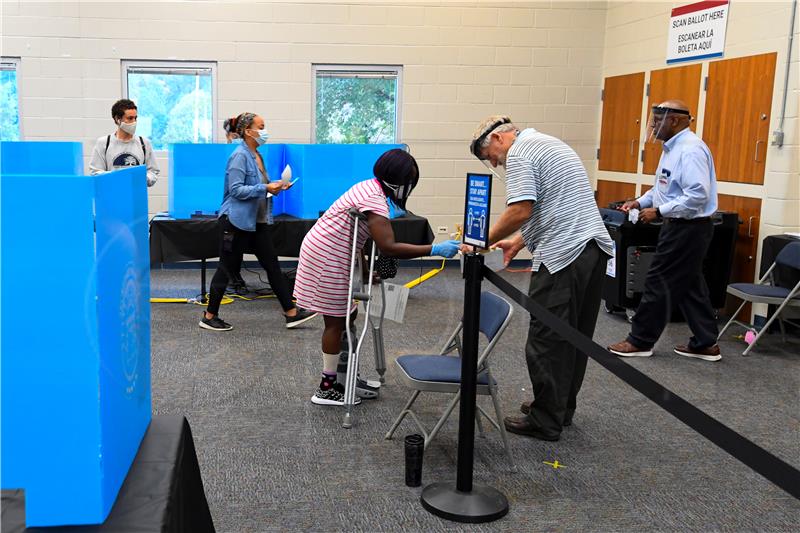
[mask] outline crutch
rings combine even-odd
[[[386,306],[386,293],[384,281],[380,281],[382,307],[378,317],[369,313],[367,318],[372,329],[373,344],[375,360],[375,367],[376,371],[379,375],[379,381],[381,384],[385,383],[385,375],[386,369],[384,345],[384,341],[382,331],[382,326],[384,321]]]
[[[365,314],[369,317],[371,306],[371,294],[372,286],[371,281],[374,271],[375,245],[373,240],[369,256],[369,270],[366,291],[364,287],[362,259],[357,248],[358,240],[358,230],[359,222],[366,222],[367,216],[352,207],[348,212],[353,220],[353,238],[350,268],[350,281],[348,289],[348,294],[346,314],[346,325],[345,329],[348,342],[348,352],[347,373],[344,398],[345,413],[343,423],[343,428],[352,428],[353,408],[355,400],[360,350],[367,328],[363,328],[357,343],[353,343],[352,333],[350,327],[352,300],[365,302]],[[360,279],[359,290],[354,291],[355,279]]]

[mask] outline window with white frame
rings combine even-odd
[[[123,77],[123,97],[133,100],[137,106],[137,134],[150,138],[155,150],[166,150],[170,143],[213,143],[216,117],[215,89],[216,85],[216,63],[149,61],[122,61]]]
[[[16,141],[21,139],[20,128],[19,97],[18,87],[19,89],[18,75],[20,59],[3,57],[0,61],[0,141]]]
[[[314,103],[312,128],[315,142],[322,144],[347,144],[354,143],[371,144],[399,142],[400,106],[402,79],[402,66],[324,65],[313,65]]]

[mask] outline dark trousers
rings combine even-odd
[[[717,344],[718,329],[706,282],[702,272],[703,261],[713,236],[713,223],[709,220],[699,223],[667,222],[662,226],[654,258],[646,278],[643,296],[634,316],[628,341],[641,349],[652,349],[667,325],[675,304],[681,310],[693,335],[688,343],[691,349],[701,349]]]
[[[588,358],[535,318],[531,317],[526,349],[526,360],[534,395],[534,401],[529,415],[535,424],[547,435],[559,435],[565,420],[570,420],[576,408],[576,399],[584,377]],[[558,317],[591,338],[594,332],[601,298],[601,290],[608,258],[592,239],[586,246],[583,252],[567,267],[553,274],[543,265],[532,274],[529,293],[530,298]]]
[[[211,281],[210,294],[207,311],[215,315],[219,312],[219,307],[231,274],[237,272],[241,266],[243,255],[247,252],[253,252],[261,266],[266,272],[271,287],[285,312],[294,307],[286,278],[283,275],[272,242],[271,226],[265,223],[258,223],[254,232],[243,231],[232,225],[225,214],[218,221],[220,228],[220,263]]]

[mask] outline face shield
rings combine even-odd
[[[654,143],[658,140],[663,142],[670,130],[670,122],[671,118],[679,117],[680,115],[691,116],[689,112],[685,110],[659,106],[655,106],[651,108],[647,124],[647,142]]]
[[[500,126],[511,122],[507,119],[501,119],[489,126],[482,134],[472,141],[470,148],[471,153],[482,162],[487,169],[496,177],[505,183],[505,169],[504,162],[495,169],[484,153],[486,149],[482,145],[487,137],[496,129]]]
[[[384,182],[381,183],[391,190],[397,202],[396,202],[400,207],[405,206],[406,202],[410,196],[413,189],[413,185],[409,184],[398,185]]]

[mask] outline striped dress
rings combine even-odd
[[[377,178],[357,183],[345,193],[327,210],[306,235],[301,246],[296,274],[294,293],[298,306],[325,315],[337,317],[345,317],[350,306],[347,301],[352,244],[352,219],[348,213],[349,208],[355,208],[363,213],[370,212],[389,218],[389,212],[386,197]],[[370,234],[366,222],[359,222],[357,249],[361,249]]]

